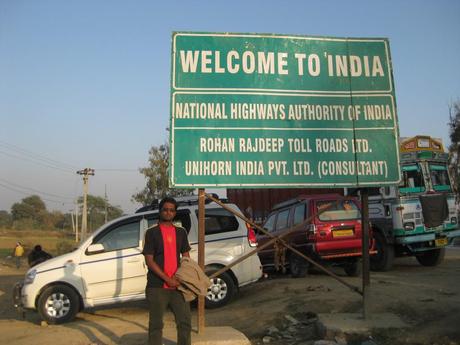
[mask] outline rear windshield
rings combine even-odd
[[[345,220],[360,219],[361,215],[360,211],[357,206],[353,201],[349,200],[325,200],[323,201],[317,201],[316,206],[317,212],[320,213],[318,217],[321,221],[332,221]],[[319,212],[324,211],[321,213]]]
[[[205,213],[205,235],[211,235],[221,233],[234,231],[238,230],[239,226],[238,220],[236,218],[232,213],[222,208],[212,209],[206,208]],[[198,219],[198,210],[196,210],[196,215]]]

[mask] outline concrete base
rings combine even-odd
[[[324,339],[333,339],[337,336],[356,335],[369,335],[372,329],[404,328],[408,326],[397,316],[390,313],[385,313],[371,314],[364,321],[362,314],[352,313],[338,313],[336,314],[318,314],[317,331],[319,336],[320,336]]]
[[[192,345],[251,345],[250,341],[247,338],[244,334],[231,327],[206,327],[203,334],[198,334],[196,330],[192,330]],[[176,336],[176,329],[173,327],[165,327],[163,331],[163,345],[175,345],[177,337]]]

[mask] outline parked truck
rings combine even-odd
[[[369,216],[371,221],[377,254],[371,257],[371,269],[385,271],[391,268],[395,257],[404,256],[414,256],[422,266],[435,266],[442,262],[445,254],[445,247],[460,235],[455,196],[448,170],[448,155],[445,151],[441,140],[426,136],[417,136],[400,139],[400,158],[401,180],[400,185],[369,189]],[[347,194],[353,194],[357,190],[348,189]]]

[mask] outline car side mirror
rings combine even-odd
[[[105,249],[103,245],[99,243],[98,243],[90,245],[85,252],[90,255],[101,253],[105,251]]]

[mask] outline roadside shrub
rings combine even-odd
[[[22,230],[30,230],[35,229],[35,224],[33,220],[31,219],[22,219],[20,220],[15,220],[13,223],[13,229],[21,231]]]
[[[74,242],[67,240],[62,240],[56,243],[56,255],[60,255],[71,252],[76,246],[75,242]]]

